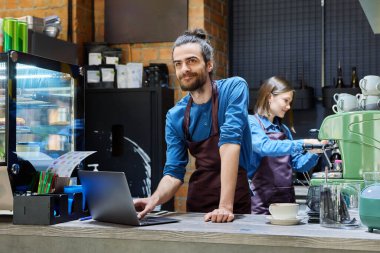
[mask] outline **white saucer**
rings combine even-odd
[[[266,216],[266,217],[270,222],[271,224],[276,225],[295,225],[299,224],[302,219],[303,218],[297,218],[299,217],[292,219],[275,219],[270,215]]]

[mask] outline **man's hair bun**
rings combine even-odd
[[[203,29],[197,28],[192,31],[187,31],[186,30],[185,35],[192,36],[199,38],[203,40],[206,40],[207,38],[207,34]]]

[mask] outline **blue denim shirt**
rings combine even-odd
[[[294,140],[288,128],[283,124],[281,124],[284,132],[288,139],[286,140],[271,140],[265,133],[257,119],[254,115],[249,115],[249,121],[252,137],[252,150],[253,152],[251,162],[251,166],[248,175],[251,179],[258,168],[259,168],[262,158],[266,156],[278,156],[291,155],[291,165],[293,169],[298,172],[305,172],[313,168],[317,163],[319,155],[307,152],[305,153],[303,149],[303,140]],[[280,132],[281,130],[280,123],[276,117],[273,124],[265,117],[257,115],[268,132]]]
[[[250,130],[248,122],[248,113],[249,93],[248,86],[245,80],[239,77],[230,78],[216,81],[218,92],[218,119],[220,139],[218,145],[220,146],[226,143],[239,144],[241,148],[239,160],[239,165],[245,169],[249,169],[250,157],[252,152]],[[183,181],[185,173],[185,168],[189,160],[187,146],[183,130],[183,123],[185,111],[190,95],[188,94],[183,98],[171,109],[167,112],[166,121],[165,136],[167,145],[166,158],[166,162],[163,175],[170,175]],[[191,141],[201,141],[206,139],[210,136],[212,128],[211,103],[211,98],[206,104],[197,104],[193,103],[190,112],[190,119],[189,130]]]

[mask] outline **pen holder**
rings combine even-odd
[[[72,205],[74,196],[78,194],[78,193],[82,193],[80,195],[82,199],[82,210],[86,210],[85,209],[86,200],[82,185],[74,185],[70,186],[65,186],[64,189],[64,193],[68,195],[68,213],[71,214],[72,212]]]
[[[45,194],[26,196],[15,196],[14,201],[13,224],[20,225],[50,225],[69,221],[78,219],[82,217],[90,215],[87,210],[83,210],[82,206],[83,204],[82,193],[73,193],[72,207],[72,211],[69,215],[68,208],[68,194]]]

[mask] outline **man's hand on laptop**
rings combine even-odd
[[[134,199],[134,201],[133,199],[135,208],[138,213],[138,218],[141,219],[145,217],[145,215],[152,211],[156,206],[158,202],[158,199],[159,198],[151,196],[153,197]]]

